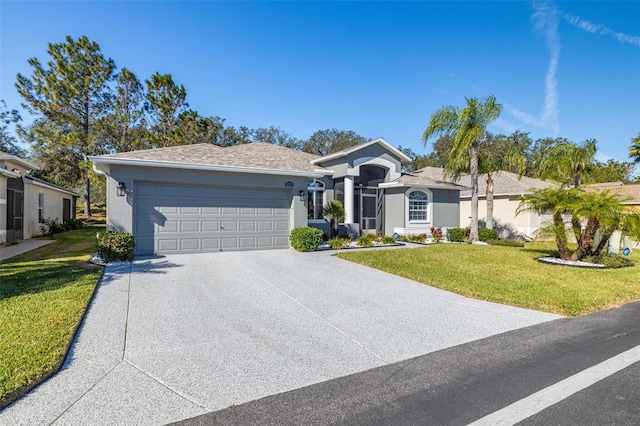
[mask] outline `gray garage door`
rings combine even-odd
[[[136,254],[162,254],[196,252],[288,248],[290,191],[283,189],[256,189],[152,183],[137,183],[135,187],[135,226]]]

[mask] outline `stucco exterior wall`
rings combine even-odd
[[[548,215],[540,215],[534,212],[524,212],[516,216],[516,212],[519,202],[517,197],[500,196],[494,198],[494,229],[498,230],[501,238],[505,238],[522,237],[526,236],[531,237],[543,222],[549,219]],[[471,214],[471,201],[468,197],[460,200],[460,222],[462,227],[469,226]],[[479,199],[478,208],[478,215],[481,227],[485,226],[486,222],[486,198]]]
[[[6,212],[7,206],[7,179],[4,175],[0,175],[0,243],[6,242],[6,225],[7,217]]]
[[[389,188],[385,189],[385,206],[384,229],[385,234],[390,235],[396,232],[402,234],[414,234],[425,233],[430,234],[430,230],[431,226],[447,228],[459,226],[459,191],[436,189],[412,188],[402,187],[404,188]],[[428,221],[423,223],[416,224],[408,223],[407,204],[407,193],[413,190],[419,190],[427,192],[431,194],[431,202]]]
[[[56,219],[60,224],[63,220],[63,199],[68,199],[72,205],[73,197],[43,186],[25,183],[24,200],[24,239],[36,237],[42,234],[39,228],[40,224],[38,220],[38,194],[44,193],[44,200],[43,219]]]
[[[307,209],[304,201],[299,198],[299,191],[307,192],[308,182],[307,177],[299,177],[279,175],[269,175],[245,173],[222,172],[202,170],[175,169],[152,167],[133,167],[118,165],[111,165],[108,170],[107,183],[107,228],[130,232],[134,232],[133,226],[135,193],[135,182],[157,182],[202,185],[285,189],[285,182],[292,182],[291,195],[290,228],[307,226]],[[116,187],[120,181],[126,185],[126,196],[117,196]]]

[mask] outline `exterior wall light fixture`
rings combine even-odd
[[[117,196],[125,196],[126,194],[126,188],[125,183],[121,182],[119,182],[116,189],[117,189]]]

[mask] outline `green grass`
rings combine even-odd
[[[636,249],[629,257],[636,262],[636,266],[618,269],[597,270],[544,264],[534,260],[538,257],[552,254],[553,250],[549,244],[529,243],[523,248],[458,244],[444,244],[418,248],[388,251],[347,252],[336,254],[340,258],[363,264],[439,288],[473,298],[570,316],[574,316],[605,309],[640,299],[640,250]]]
[[[101,274],[102,268],[87,263],[91,253],[95,252],[96,232],[104,231],[104,226],[89,226],[83,229],[55,235],[53,243],[16,257],[0,262],[0,408],[45,378],[59,367],[63,361],[67,349]]]

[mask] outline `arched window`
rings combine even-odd
[[[429,221],[429,196],[425,191],[414,190],[408,193],[408,216],[409,222],[425,222]]]

